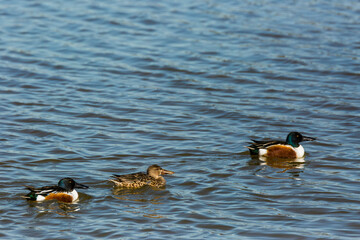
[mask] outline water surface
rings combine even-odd
[[[359,141],[360,100],[359,95],[360,57],[360,4],[356,1],[229,1],[225,3],[216,1],[141,1],[97,1],[86,0],[77,2],[63,1],[0,1],[0,96],[1,100],[0,137],[1,149],[0,174],[0,237],[8,239],[114,239],[309,239],[353,239],[360,236]],[[318,140],[304,143],[307,153],[304,163],[264,162],[251,158],[245,147],[251,139],[284,139],[290,131],[299,131]],[[31,203],[19,197],[27,192],[22,185],[54,185],[63,177],[70,177],[92,188],[79,190],[81,200],[74,205],[55,202]],[[111,175],[145,171],[150,164],[157,164],[176,173],[167,177],[166,189],[143,188],[136,190],[115,189],[106,181]]]

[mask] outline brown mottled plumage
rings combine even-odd
[[[166,182],[166,180],[160,175],[169,174],[173,174],[174,172],[163,169],[160,166],[156,165],[152,165],[147,168],[147,173],[141,172],[131,174],[123,175],[115,175],[111,176],[115,179],[110,179],[108,180],[114,183],[116,187],[133,188],[139,188],[146,185],[156,187],[161,187],[165,186]]]

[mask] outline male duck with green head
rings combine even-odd
[[[75,188],[87,188],[89,187],[84,185],[76,182],[71,178],[64,178],[59,181],[57,186],[47,186],[39,188],[35,188],[31,186],[26,186],[26,188],[31,191],[27,194],[28,195],[22,197],[28,200],[39,201],[50,200],[55,199],[62,202],[71,203],[77,200],[78,198],[78,194]]]
[[[246,147],[250,150],[250,155],[258,155],[259,157],[280,158],[288,158],[286,159],[295,158],[300,158],[304,157],[305,151],[303,147],[299,143],[303,141],[312,141],[316,138],[308,137],[304,136],[298,132],[290,132],[287,137],[285,142],[281,141],[263,141],[251,140],[254,142],[249,146]]]

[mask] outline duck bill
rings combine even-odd
[[[85,189],[90,188],[88,186],[81,184],[80,184],[76,182],[74,188],[80,188]]]
[[[172,171],[167,170],[163,169],[162,170],[161,174],[163,175],[168,174],[174,174],[174,172]]]
[[[303,139],[301,140],[306,141],[313,141],[317,139],[312,137],[303,136]]]

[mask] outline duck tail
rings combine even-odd
[[[119,186],[121,184],[119,182],[113,179],[108,179],[108,181],[113,183],[115,186]]]
[[[22,196],[21,197],[27,200],[36,200],[37,198],[37,194],[35,192],[31,192],[26,195]]]
[[[21,196],[23,198],[29,200],[35,200],[37,199],[37,195],[36,192],[35,192],[33,187],[29,186],[26,186],[24,187],[30,191],[27,195]]]
[[[255,150],[255,148],[251,146],[243,146],[249,149],[250,150]]]
[[[259,149],[255,146],[253,145],[249,145],[251,146],[244,146],[249,149],[251,155],[255,155],[259,153]]]

